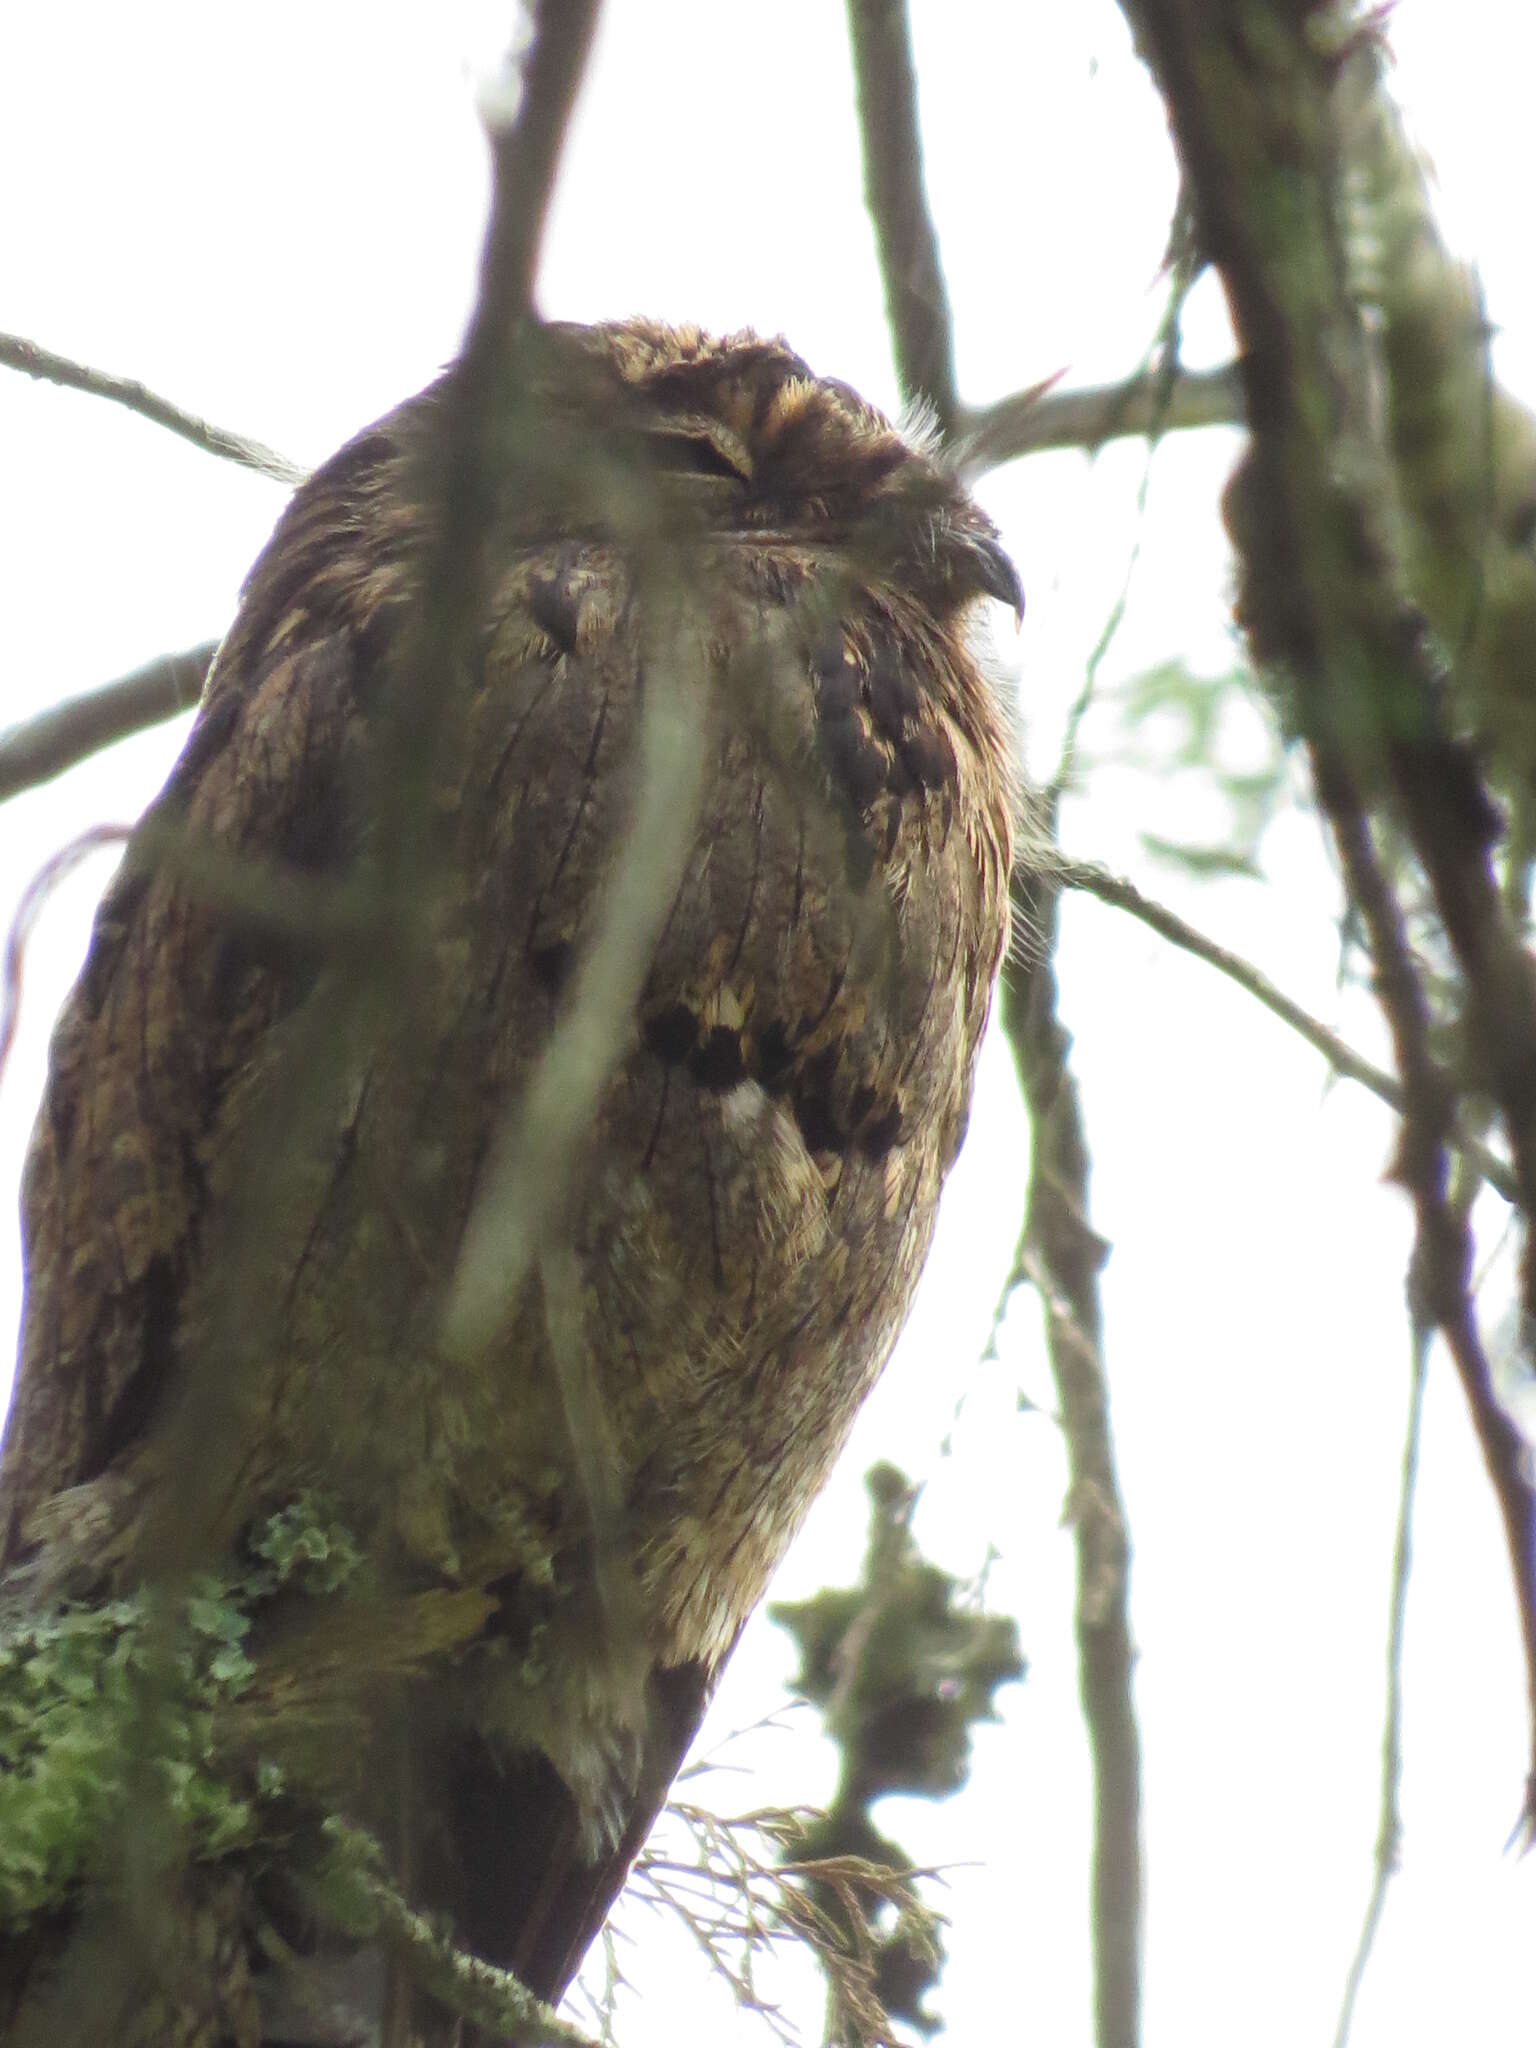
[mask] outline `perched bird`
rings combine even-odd
[[[978,649],[978,599],[1023,600],[994,530],[938,455],[777,342],[636,322],[537,329],[496,450],[496,486],[458,595],[477,608],[435,668],[409,673],[400,648],[426,600],[445,380],[363,432],[299,489],[249,578],[186,748],[102,903],[85,967],[60,1021],[23,1189],[26,1288],[20,1366],[0,1464],[0,1611],[27,1616],[223,1575],[252,1606],[225,1630],[241,1651],[207,1678],[217,1767],[280,1792],[287,1845],[189,1857],[174,1895],[202,1919],[168,1962],[139,1940],[94,2022],[106,2042],[468,2040],[393,1963],[370,1973],[281,1866],[327,1809],[374,1831],[408,1900],[551,2001],[567,1987],[665,1796],[719,1671],[891,1350],[929,1247],[941,1185],[965,1130],[975,1058],[1006,936],[1014,784],[1008,725]],[[470,1243],[497,1242],[488,1188],[527,1091],[572,1034],[644,798],[644,720],[665,701],[694,736],[700,768],[635,988],[545,1189],[521,1190],[541,1233],[503,1314],[469,1343],[446,1336]],[[88,1870],[19,1932],[0,1927],[0,2020],[40,2027],[93,1923]],[[339,1528],[352,1563],[316,1593],[299,1582]],[[332,1537],[287,1542],[306,1515]]]

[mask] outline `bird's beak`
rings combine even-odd
[[[977,567],[977,579],[980,590],[1006,604],[1013,610],[1017,622],[1022,623],[1025,606],[1025,594],[1016,567],[996,536],[978,536],[970,543]]]

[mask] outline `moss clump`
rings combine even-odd
[[[258,1808],[282,1794],[282,1771],[258,1760],[234,1779],[227,1762],[216,1763],[215,1725],[220,1708],[239,1697],[257,1673],[247,1645],[255,1621],[279,1594],[333,1595],[347,1585],[361,1564],[356,1544],[314,1495],[299,1497],[255,1529],[241,1558],[226,1575],[201,1575],[174,1605],[154,1589],[124,1599],[0,1617],[0,1920],[13,1929],[64,1903],[106,1839],[132,1815],[135,1833],[158,1823],[185,1856],[206,1862],[250,1846],[258,1835]]]

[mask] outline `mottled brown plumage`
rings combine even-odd
[[[391,1589],[479,1592],[471,1641],[413,1657],[407,1710],[374,1713],[375,1748],[333,1792],[399,1843],[405,1886],[547,1997],[563,1990],[651,1821],[723,1660],[821,1482],[904,1319],[967,1114],[974,1059],[1006,933],[1011,787],[1005,722],[970,644],[979,597],[1018,595],[991,528],[946,471],[842,386],[816,380],[782,344],[634,324],[544,330],[476,581],[484,618],[463,671],[437,675],[419,746],[404,746],[396,644],[421,582],[437,392],[409,402],[345,448],[297,493],[251,577],[183,757],[100,912],[88,962],[61,1021],[24,1189],[27,1288],[21,1364],[3,1455],[4,1555],[33,1596],[133,1580],[167,1542],[234,1541],[244,1521],[310,1485],[337,1501]],[[444,1355],[441,1312],[494,1130],[556,1028],[634,801],[635,733],[656,652],[695,663],[705,706],[702,811],[627,1040],[571,1162],[560,1227],[595,1420],[572,1445],[572,1361],[554,1359],[537,1277],[487,1358]],[[370,877],[415,862],[398,960],[304,932],[303,903],[251,924],[200,885],[198,845],[318,878]],[[603,482],[552,490],[538,450],[597,464]],[[383,1756],[403,1757],[399,1796],[377,1793]],[[267,2019],[267,2038],[341,2038]]]

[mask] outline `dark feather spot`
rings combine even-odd
[[[711,1029],[689,1059],[689,1071],[703,1086],[723,1089],[732,1087],[745,1079],[747,1072],[739,1033],[725,1026],[716,1026]]]
[[[782,1085],[793,1058],[787,1031],[782,1023],[776,1020],[765,1027],[759,1034],[757,1052],[757,1077],[766,1090],[774,1092]]]
[[[820,677],[817,687],[817,709],[821,720],[829,722],[841,720],[851,716],[861,701],[862,687],[859,672],[854,664],[846,662],[838,669]]]
[[[887,758],[883,750],[870,738],[858,718],[848,717],[823,723],[822,739],[836,778],[856,808],[864,809],[886,784]]]
[[[899,1104],[893,1104],[886,1112],[859,1133],[860,1150],[873,1159],[882,1159],[902,1138],[902,1112]]]
[[[862,679],[857,664],[845,653],[839,634],[834,656],[813,657],[812,667],[816,680],[816,699],[818,714],[824,722],[849,716],[862,700]]]
[[[905,720],[917,718],[921,703],[921,694],[913,673],[890,647],[879,649],[870,677],[869,700],[872,714],[878,727],[894,739],[899,737]]]
[[[380,603],[353,631],[350,670],[352,698],[360,710],[368,711],[379,701],[385,684],[394,671],[394,650],[399,643],[405,606],[401,599]]]
[[[528,602],[531,615],[541,630],[565,652],[573,653],[577,645],[580,614],[580,592],[573,579],[574,558],[566,553],[549,574],[536,577],[531,584]]]
[[[646,1044],[657,1057],[668,1063],[677,1063],[689,1057],[698,1043],[698,1018],[685,1004],[675,1003],[645,1018],[643,1029]]]
[[[804,1142],[810,1151],[844,1151],[848,1133],[837,1113],[834,1101],[834,1089],[842,1049],[834,1043],[805,1058],[794,1073],[789,1092],[789,1100]]]
[[[803,1142],[811,1152],[841,1152],[844,1148],[843,1139],[830,1113],[830,1107],[821,1097],[801,1097],[797,1092],[793,1100],[794,1111]]]
[[[937,790],[954,785],[958,779],[956,765],[951,747],[933,727],[921,726],[899,742],[900,757],[916,779],[925,789]]]
[[[560,993],[568,979],[573,964],[574,948],[569,942],[557,941],[543,944],[531,944],[528,949],[529,962],[535,980],[542,989],[552,995]]]
[[[916,781],[899,752],[893,756],[887,771],[886,785],[890,793],[898,799],[913,793],[918,786]]]
[[[846,664],[846,650],[842,630],[836,623],[829,622],[818,632],[809,650],[809,662],[813,674],[819,679],[835,674]]]
[[[1536,541],[1536,500],[1526,498],[1510,514],[1505,531],[1512,546],[1521,549],[1530,548]]]

